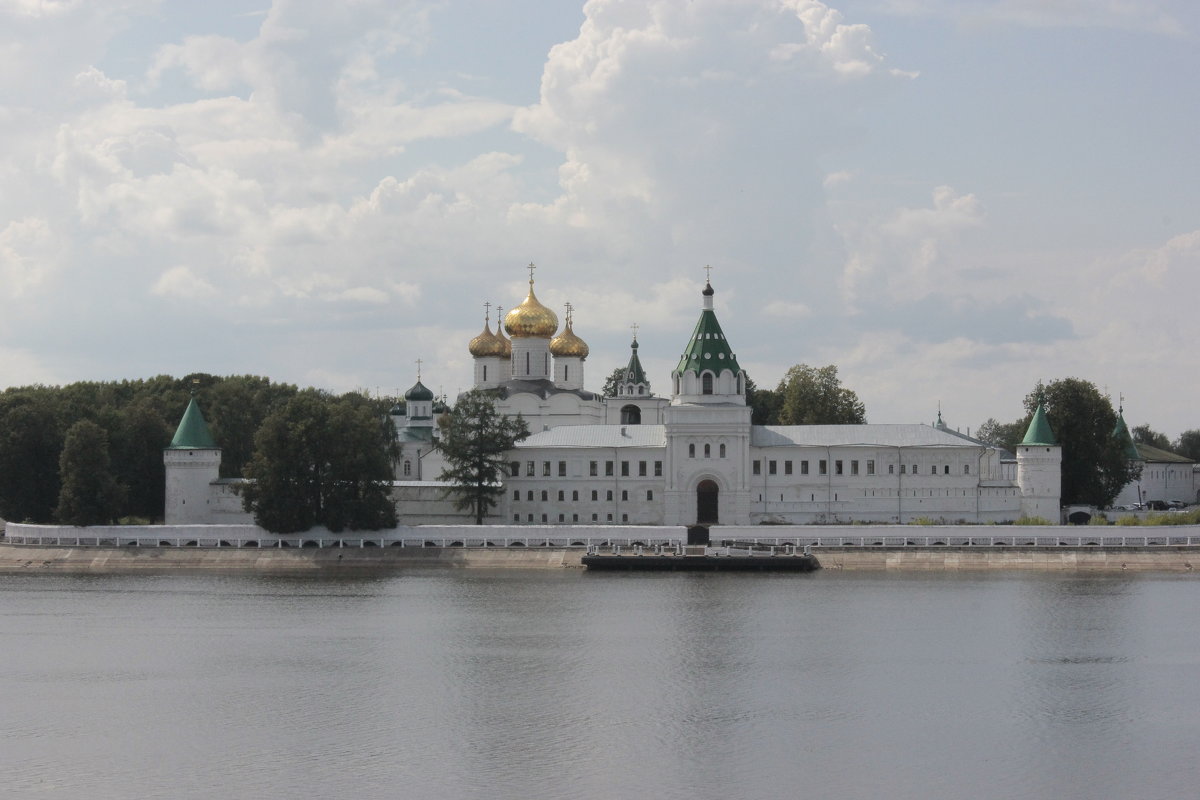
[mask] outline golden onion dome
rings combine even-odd
[[[585,360],[590,351],[588,345],[572,331],[572,322],[568,320],[564,332],[552,340],[550,347],[550,353],[556,357],[575,357]]]
[[[511,358],[512,354],[512,342],[504,336],[502,327],[499,323],[495,337],[502,346],[503,350],[501,355],[506,358]]]
[[[505,355],[505,339],[503,341],[491,332],[490,323],[486,322],[482,332],[471,340],[469,344],[469,352],[474,357],[493,357]]]
[[[509,311],[505,318],[504,328],[512,338],[543,338],[548,339],[554,336],[558,327],[558,319],[555,313],[537,300],[533,290],[533,282],[531,279],[528,297],[517,307]]]

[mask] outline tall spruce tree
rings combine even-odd
[[[441,436],[438,446],[447,463],[438,479],[452,484],[447,496],[453,496],[456,509],[472,511],[477,525],[481,525],[488,511],[497,505],[497,499],[503,491],[502,479],[509,474],[508,452],[529,434],[528,426],[520,416],[513,418],[497,412],[492,394],[483,390],[473,390],[460,396],[452,411],[440,419]]]

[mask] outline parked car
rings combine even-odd
[[[1180,509],[1184,508],[1187,504],[1180,500],[1171,500],[1167,502],[1168,509]]]
[[[1147,509],[1151,510],[1164,511],[1168,509],[1167,501],[1157,500],[1150,500],[1145,504]]]
[[[1138,511],[1143,510],[1143,504],[1135,502],[1118,506],[1116,510],[1125,511]]]

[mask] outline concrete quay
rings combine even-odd
[[[0,574],[164,574],[248,573],[329,576],[423,568],[551,569],[580,568],[586,548],[409,547],[399,548],[248,548],[45,546],[0,543]]]
[[[424,568],[545,569],[581,568],[587,547],[474,547],[248,548],[53,546],[0,543],[0,574],[165,574],[246,573],[327,576],[388,572]],[[979,547],[941,548],[813,548],[813,553],[826,571],[1039,571],[1200,573],[1200,547],[1155,547],[985,548]]]

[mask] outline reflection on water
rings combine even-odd
[[[773,798],[798,795],[846,798],[1172,798],[1192,796],[1199,778],[1200,584],[1186,578],[1054,575],[971,576],[820,573],[813,575],[590,575],[578,572],[419,571],[387,578],[335,581],[230,577],[0,577],[0,792],[4,797],[111,798],[139,797],[688,798]]]

